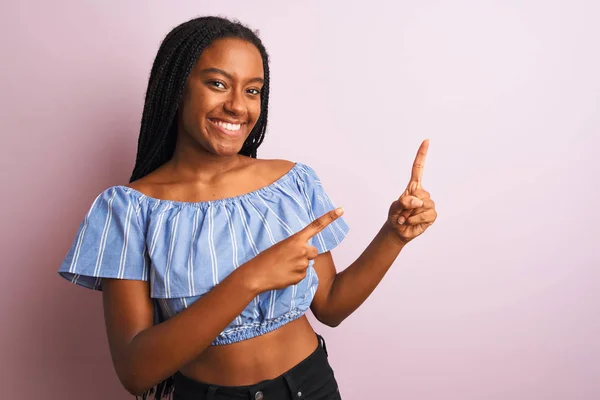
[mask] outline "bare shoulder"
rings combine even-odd
[[[160,187],[169,181],[168,177],[164,176],[164,165],[154,171],[143,177],[137,180],[124,185],[125,186],[150,196],[159,196],[161,193]]]
[[[138,191],[142,191],[143,192],[146,187],[145,183],[144,185],[144,180],[142,177],[142,179],[132,182],[128,183],[122,186],[125,186]]]
[[[258,161],[262,162],[266,167],[273,169],[278,169],[279,171],[283,171],[285,172],[290,170],[296,163],[292,161],[281,159],[263,159]]]
[[[281,159],[262,159],[256,161],[256,172],[258,173],[266,179],[272,182],[280,178],[285,175],[294,167],[296,163],[292,161]]]
[[[125,186],[140,192],[147,193],[152,186],[150,182],[152,182],[150,180],[145,177],[130,183],[123,185]]]
[[[251,183],[252,188],[246,186],[246,190],[250,191],[270,185],[284,176],[294,167],[295,163],[291,161],[280,159],[252,159],[247,165],[244,172],[237,178]]]

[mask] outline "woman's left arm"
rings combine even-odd
[[[330,252],[321,253],[313,262],[319,279],[319,285],[311,306],[312,312],[319,321],[331,327],[337,326],[363,303],[378,285],[406,244],[421,234],[432,225],[437,217],[435,205],[428,192],[421,187],[422,172],[429,143],[427,139],[421,144],[413,165],[411,179],[405,191],[390,207],[387,219],[375,237],[359,257],[350,266],[340,273],[336,273],[336,269]]]

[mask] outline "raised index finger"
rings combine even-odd
[[[426,157],[429,145],[429,139],[425,139],[422,143],[419,148],[412,167],[411,179],[410,180],[409,187],[416,184],[417,189],[421,187],[422,176]]]
[[[337,219],[343,214],[343,207],[339,207],[326,213],[318,218],[314,220],[308,225],[297,233],[302,239],[307,241],[314,236],[326,228],[330,224]]]

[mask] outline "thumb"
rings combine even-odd
[[[415,196],[401,196],[398,200],[394,201],[390,209],[390,214],[397,214],[404,210],[410,210],[418,208],[423,206],[423,201]]]

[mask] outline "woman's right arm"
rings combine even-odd
[[[153,325],[154,309],[147,281],[112,279],[103,278],[103,299],[106,327],[111,354],[117,375],[126,389],[133,395],[139,395],[175,373],[182,367],[198,357],[213,341],[246,307],[257,295],[265,291],[281,289],[297,283],[306,277],[309,260],[316,258],[318,252],[316,248],[307,244],[310,238],[320,232],[342,214],[332,210],[315,220],[302,230],[270,247],[236,269],[225,279],[189,307],[163,323]]]
[[[140,395],[161,381],[172,375],[180,368],[200,355],[212,342],[245,308],[260,291],[254,280],[247,276],[248,268],[238,268],[217,286],[186,309],[164,322],[153,326],[154,307],[149,292],[149,283],[145,281],[114,279],[103,279],[103,299],[105,322],[112,359],[117,375],[127,391],[134,395]]]

